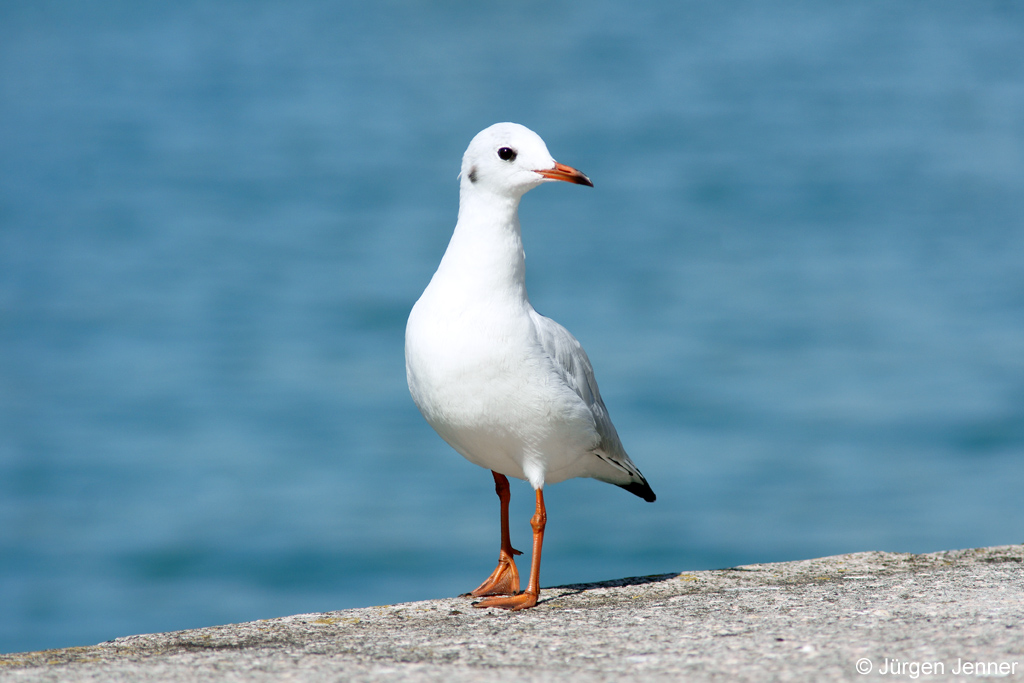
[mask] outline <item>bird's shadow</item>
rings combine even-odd
[[[578,595],[590,590],[605,588],[617,588],[643,585],[662,582],[677,577],[678,573],[663,574],[635,577],[629,577],[601,582],[559,585],[544,588],[536,604],[540,605],[556,601],[563,598]],[[555,590],[564,591],[556,595],[544,598],[544,592]],[[477,599],[469,593],[464,593],[457,597],[464,598]]]
[[[551,587],[545,590],[560,590],[565,592],[547,598],[543,597],[543,593],[538,601],[538,605],[556,601],[563,598],[578,595],[590,590],[605,588],[618,588],[643,585],[663,582],[677,577],[679,573],[667,573],[669,574],[652,575],[636,577],[630,577],[600,582],[561,585]]]

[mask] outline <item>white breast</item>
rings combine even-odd
[[[481,466],[507,475],[528,480],[536,486],[580,475],[572,465],[585,458],[600,441],[590,409],[559,377],[537,339],[528,302],[502,301],[491,296],[482,301],[473,296],[452,296],[443,282],[434,280],[414,307],[406,331],[407,374],[413,399],[433,428],[464,457]]]

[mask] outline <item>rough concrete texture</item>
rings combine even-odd
[[[467,597],[305,615],[153,635],[129,636],[95,646],[0,656],[0,681],[300,681],[675,680],[974,680],[1024,680],[1024,546],[1017,545],[919,555],[868,552],[821,559],[662,575],[544,589],[539,606],[519,613],[474,609]]]

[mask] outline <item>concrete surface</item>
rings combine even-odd
[[[571,681],[662,680],[726,681],[915,680],[1024,680],[1024,546],[1017,545],[919,555],[869,552],[811,560],[664,575],[544,589],[538,607],[519,613],[474,609],[466,597],[304,615],[161,634],[129,636],[95,646],[0,656],[0,681],[475,681],[502,680]]]

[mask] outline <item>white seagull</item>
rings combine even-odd
[[[515,123],[497,123],[478,133],[471,142],[462,160],[458,222],[436,273],[410,313],[406,331],[406,369],[411,396],[427,421],[445,441],[468,460],[492,471],[501,509],[501,544],[497,569],[471,595],[485,598],[474,605],[518,610],[534,606],[538,599],[540,558],[546,518],[542,487],[574,477],[590,477],[620,486],[651,503],[656,494],[625,452],[600,395],[591,364],[579,342],[560,324],[534,311],[525,288],[525,260],[517,208],[524,193],[550,180],[593,186],[586,174],[554,161],[542,139],[530,129]],[[519,576],[512,556],[522,554],[511,546],[508,522],[509,476],[528,481],[536,491],[531,569],[527,590],[519,593]]]

